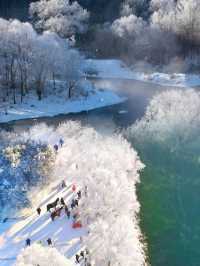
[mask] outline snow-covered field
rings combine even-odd
[[[66,99],[60,96],[51,95],[43,99],[39,102],[36,95],[31,95],[27,96],[23,103],[12,104],[8,105],[1,104],[0,109],[0,123],[8,122],[10,121],[31,118],[46,117],[50,117],[61,114],[76,113],[84,111],[88,111],[94,109],[112,105],[120,103],[126,100],[125,97],[120,97],[112,91],[101,90],[95,89],[94,93],[90,93],[87,97],[82,96],[77,99],[71,99],[73,100]]]
[[[85,69],[89,76],[96,76],[100,78],[110,78],[127,79],[131,79],[140,81],[153,83],[161,85],[181,87],[192,87],[200,85],[200,76],[191,74],[179,73],[175,73],[171,74],[158,72],[152,73],[147,73],[135,71],[128,68],[122,61],[118,60],[113,60],[107,59],[109,60],[87,59],[85,65]]]

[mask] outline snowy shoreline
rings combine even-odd
[[[163,86],[180,87],[180,88],[200,86],[200,76],[195,74],[181,73],[175,73],[171,74],[167,73],[157,72],[150,73],[140,72],[136,70],[132,70],[123,63],[122,61],[114,59],[87,59],[85,65],[86,73],[86,77],[96,78],[113,79],[135,80],[153,84],[157,84]]]
[[[37,101],[36,97],[30,96],[28,100],[21,104],[11,105],[8,107],[0,107],[0,123],[6,123],[19,120],[30,119],[45,117],[53,117],[59,115],[63,115],[79,113],[114,105],[119,104],[128,100],[124,97],[121,97],[111,91],[101,90],[97,90],[92,94],[87,97],[81,97],[76,100],[70,100],[56,99],[55,101],[54,97],[48,96],[50,97],[45,98],[41,101]]]

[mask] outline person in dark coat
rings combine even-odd
[[[73,198],[71,204],[71,208],[72,210],[75,206],[75,200]]]
[[[66,187],[66,184],[64,180],[62,180],[61,187],[64,188]]]
[[[88,195],[88,189],[86,185],[85,187],[85,197],[89,196]]]
[[[78,200],[76,198],[74,201],[74,205],[78,207]]]
[[[80,257],[77,253],[75,257],[76,257],[76,262],[79,263],[79,257]]]
[[[80,257],[81,255],[84,259],[84,251],[81,251],[80,253]]]
[[[62,206],[65,206],[65,202],[63,198],[61,198],[60,202]]]
[[[31,242],[32,241],[28,238],[27,240],[26,238],[26,246],[30,246]]]
[[[37,212],[39,216],[41,213],[41,208],[39,208],[41,207],[37,208]]]
[[[77,214],[74,214],[73,217],[74,221],[77,217]]]
[[[52,245],[52,241],[51,238],[49,238],[48,237],[47,242],[50,247]]]
[[[80,189],[77,193],[78,199],[79,201],[81,198],[81,193]]]
[[[62,138],[61,137],[59,141],[61,148],[63,146],[64,142]]]
[[[68,210],[66,214],[67,214],[68,219],[70,219],[70,211]]]
[[[55,144],[54,147],[55,152],[58,152],[58,148],[59,148],[57,144]]]
[[[89,255],[89,250],[87,248],[85,249],[86,255]]]
[[[66,215],[69,210],[67,205],[65,205],[65,211]]]

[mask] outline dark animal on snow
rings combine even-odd
[[[56,217],[60,217],[62,209],[63,209],[63,206],[57,209],[51,213],[51,218],[53,222],[55,218]]]
[[[47,211],[50,211],[51,208],[55,208],[57,205],[59,201],[59,198],[57,198],[53,203],[49,203],[47,206]]]

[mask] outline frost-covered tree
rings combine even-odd
[[[176,34],[185,40],[187,40],[194,43],[199,43],[200,41],[200,33],[199,35],[200,29],[200,16],[199,18],[200,8],[199,1],[197,0],[179,0],[177,4],[175,16],[176,16],[175,30]]]
[[[114,21],[112,25],[112,29],[114,33],[120,37],[125,38],[130,40],[136,38],[140,35],[144,28],[146,24],[144,20],[140,17],[134,16],[136,15],[130,14],[132,15],[122,17]]]
[[[87,29],[87,24],[89,16],[89,13],[79,5],[77,1],[61,0],[39,0],[41,1],[31,3],[30,8],[30,13],[31,17],[35,20],[35,25],[37,29],[42,30],[48,30],[56,33],[65,38],[69,38],[78,33],[84,33]]]
[[[185,90],[187,91],[179,90],[171,90],[159,94],[153,98],[148,107],[145,116],[133,126],[128,131],[130,135],[137,139],[138,142],[148,141],[150,143],[156,142],[163,143],[169,145],[174,151],[178,147],[184,147],[188,144],[199,140],[200,128],[200,119],[199,115],[200,109],[200,94],[193,90]]]
[[[0,217],[3,218],[7,217],[7,215],[14,215],[17,208],[20,209],[26,206],[30,203],[26,195],[29,190],[34,187],[39,183],[41,187],[48,182],[48,178],[49,172],[51,172],[53,168],[55,159],[55,154],[52,148],[45,142],[41,140],[33,139],[31,141],[30,133],[27,132],[29,137],[25,135],[21,136],[17,134],[9,134],[2,131],[0,134],[0,163],[1,167],[0,176],[1,181],[0,192],[1,196],[0,200],[0,204],[1,212]]]
[[[162,1],[152,0],[151,5],[153,11],[152,18],[152,23],[154,26],[158,25],[161,29],[171,31],[183,40],[189,41],[194,44],[199,42],[200,36],[199,37],[200,23],[199,14],[200,8],[198,0],[180,0],[176,1],[172,0],[169,1],[163,0]]]
[[[77,50],[71,49],[70,52],[67,53],[65,60],[63,63],[63,78],[66,82],[66,84],[68,92],[68,98],[71,98],[75,93],[75,92],[78,88],[78,83],[80,79],[81,75],[81,71],[82,59],[83,59],[80,55],[80,54]],[[68,63],[69,61],[70,63],[70,64]]]
[[[168,1],[166,0],[152,0],[151,3],[152,14],[151,19],[151,23],[153,27],[158,27],[162,30],[169,31],[171,31],[173,26],[175,22],[175,16],[176,2],[173,0]]]
[[[80,73],[82,57],[81,57],[79,52],[70,48],[68,41],[61,39],[56,33],[46,32],[38,35],[30,23],[23,23],[17,20],[12,20],[8,21],[0,18],[0,37],[1,35],[0,44],[0,81],[2,88],[2,94],[4,101],[9,97],[11,90],[13,97],[13,102],[16,103],[16,95],[20,93],[22,102],[24,96],[32,89],[35,88],[39,100],[41,100],[47,85],[47,81],[53,80],[55,90],[55,79],[62,79],[66,84],[66,95],[71,97],[72,91],[76,91],[77,87],[76,84],[80,77]]]
[[[50,266],[48,265],[55,266],[72,266],[72,264],[70,260],[69,260],[61,254],[54,248],[44,247],[38,244],[35,244],[25,249],[18,255],[17,260],[15,264],[15,266],[38,266],[36,265],[45,266]]]
[[[147,18],[149,11],[149,0],[125,0],[121,7],[121,16],[128,16],[132,14],[136,15],[137,16],[145,17]]]
[[[17,69],[16,77],[17,81],[17,86],[20,87],[21,95],[21,100],[22,102],[22,98],[28,90],[28,78],[31,62],[32,45],[32,41],[35,37],[36,39],[36,34],[34,30],[30,24],[28,23],[21,23],[21,22],[17,20],[12,20],[14,21],[10,21],[8,34],[10,38],[10,42],[12,42],[15,47],[15,61]]]
[[[133,264],[137,266],[145,265],[144,254],[141,254],[141,244],[135,241],[138,236],[138,228],[134,226],[134,222],[129,217],[125,216],[121,216],[114,219],[107,223],[107,221],[102,219],[98,219],[92,226],[88,236],[84,239],[84,243],[88,248],[91,252],[91,260],[94,265],[107,266],[114,266],[123,265],[132,266]],[[132,230],[127,230],[127,228],[132,228]]]

